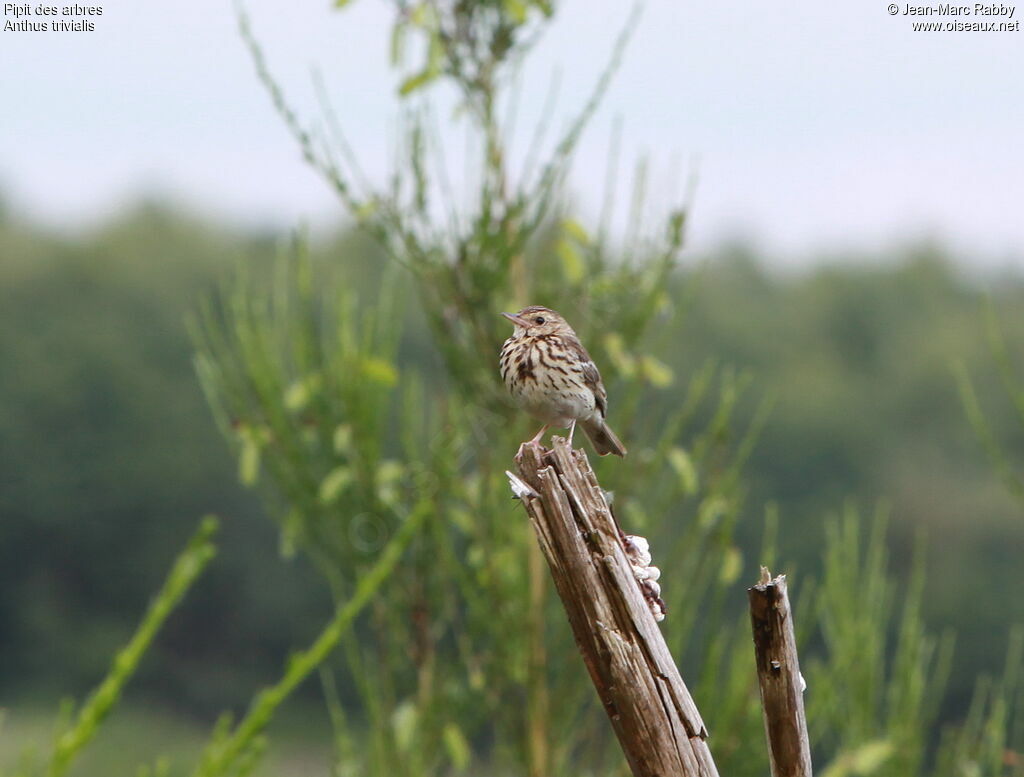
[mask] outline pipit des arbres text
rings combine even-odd
[[[549,427],[569,428],[569,445],[578,422],[599,455],[614,454],[624,456],[627,451],[606,423],[607,396],[599,371],[573,329],[557,312],[541,306],[529,306],[515,314],[503,313],[515,326],[513,333],[505,342],[501,350],[500,367],[502,378],[516,403],[544,425],[529,443],[537,443]]]

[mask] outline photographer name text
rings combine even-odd
[[[1013,19],[1017,7],[1013,5],[976,3],[972,5],[939,4],[935,5],[917,5],[905,4],[902,9],[902,15],[907,16],[971,16],[1002,17],[1008,19]]]

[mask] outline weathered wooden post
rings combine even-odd
[[[762,567],[760,582],[748,590],[757,668],[772,777],[811,777],[812,771],[809,742],[803,703],[804,682],[800,671],[785,575],[772,579],[767,568]]]
[[[554,437],[551,451],[534,444],[525,446],[518,464],[519,476],[508,473],[515,495],[521,499],[531,520],[588,671],[635,777],[717,777],[717,771],[706,742],[708,735],[698,711],[678,671],[635,574],[611,510],[583,451],[571,449],[563,438]]]

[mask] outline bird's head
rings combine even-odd
[[[515,314],[507,313],[501,314],[512,322],[515,326],[514,336],[522,335],[537,336],[560,334],[574,334],[572,329],[560,314],[550,309],[540,306],[528,306]]]

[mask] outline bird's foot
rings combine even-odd
[[[533,438],[520,444],[519,448],[514,459],[518,462],[522,458],[526,446],[531,445],[539,445],[544,434],[548,429],[550,425],[545,425],[540,430]]]
[[[524,453],[525,446],[532,443],[532,441],[523,441],[520,445],[515,455],[514,459],[517,463],[522,460]]]

